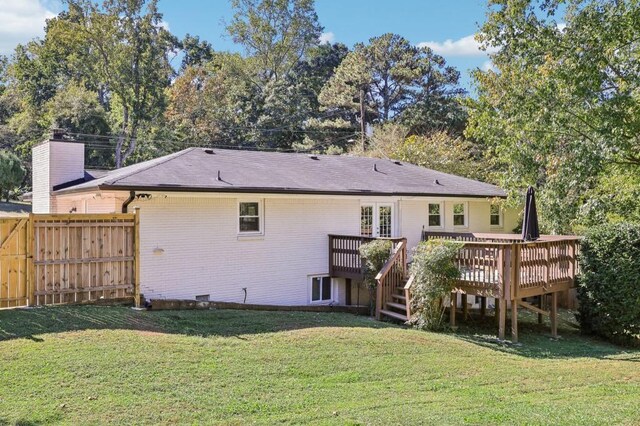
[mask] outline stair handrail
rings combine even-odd
[[[411,319],[411,288],[413,284],[415,277],[415,273],[411,274],[404,287],[404,294],[405,298],[406,312],[407,320]]]
[[[400,260],[402,269],[402,275],[403,279],[406,278],[407,272],[406,263],[407,257],[407,249],[406,251],[407,241],[404,237],[394,248],[389,258],[375,277],[377,283],[376,290],[376,319],[380,320],[380,312],[386,301],[384,298],[384,287],[386,279],[393,270],[394,267]]]

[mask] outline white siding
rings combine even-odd
[[[400,200],[401,219],[401,235],[407,238],[409,249],[415,247],[420,240],[422,229],[441,232],[467,232],[490,233],[511,233],[518,223],[519,213],[516,209],[504,209],[502,216],[502,227],[494,227],[490,226],[490,200],[475,200],[436,199],[432,200]],[[442,217],[443,226],[439,228],[428,228],[428,203],[441,203],[444,208],[444,213]],[[453,206],[457,203],[467,203],[467,226],[453,226]]]
[[[50,213],[50,193],[51,189],[49,169],[49,144],[45,143],[32,148],[32,154],[32,211],[35,213]]]
[[[250,237],[238,236],[238,199],[234,195],[176,195],[155,193],[150,200],[137,200],[130,204],[129,211],[138,205],[141,213],[141,289],[146,298],[170,298],[193,299],[197,295],[209,295],[213,301],[244,302],[244,288],[248,289],[246,303],[288,305],[302,305],[310,303],[310,289],[309,276],[328,274],[328,234],[358,235],[360,231],[360,204],[383,199],[379,197],[362,200],[356,197],[266,196],[239,196],[240,200],[262,199],[264,216],[264,235]],[[396,236],[407,237],[409,250],[420,241],[422,228],[427,225],[427,207],[429,202],[442,202],[444,206],[444,231],[510,232],[517,222],[517,211],[505,212],[503,229],[492,228],[489,223],[489,200],[460,200],[468,203],[468,228],[453,228],[453,205],[457,200],[403,199],[389,197],[386,201],[395,204]],[[119,212],[128,193],[99,193],[59,197],[57,205],[68,209],[78,205],[77,212],[82,214],[85,201],[92,213]],[[334,299],[335,303],[346,303],[345,280],[333,279]],[[361,289],[359,297],[360,304],[367,304],[367,290]],[[353,281],[352,304],[358,302],[357,283]]]
[[[52,204],[50,194],[54,186],[80,179],[84,177],[84,144],[58,141],[46,141],[32,149],[33,213],[48,213],[57,212]]]
[[[244,300],[243,288],[247,289],[247,303],[290,305],[308,304],[310,300],[309,275],[320,275],[328,273],[328,234],[333,233],[353,235],[359,232],[359,201],[354,199],[332,199],[268,198],[264,200],[264,236],[245,238],[237,236],[237,200],[233,198],[159,198],[132,204],[141,206],[141,289],[146,298],[193,298],[197,295],[210,294],[211,300],[240,302]]]

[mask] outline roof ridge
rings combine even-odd
[[[170,154],[164,157],[160,157],[155,159],[149,160],[151,162],[154,160],[156,160],[164,158],[164,160],[155,162],[145,167],[141,167],[141,168],[130,173],[119,177],[114,180],[106,182],[105,183],[112,185],[123,179],[128,178],[142,172],[150,169],[157,166],[168,162],[198,148],[190,147],[176,153]]]

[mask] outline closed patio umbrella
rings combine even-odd
[[[527,191],[522,232],[522,239],[525,241],[535,241],[540,237],[539,230],[537,212],[535,200],[535,190],[530,186]]]

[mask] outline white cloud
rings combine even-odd
[[[18,44],[25,43],[36,37],[40,37],[44,35],[45,20],[55,17],[58,14],[53,10],[62,8],[58,1],[49,1],[43,2],[36,0],[0,0],[0,54],[10,55]]]
[[[161,20],[161,22],[159,24],[160,27],[167,31],[170,31],[170,27],[168,22],[164,20]]]
[[[483,56],[489,53],[494,53],[498,50],[494,48],[490,48],[485,51],[480,49],[480,44],[475,39],[473,34],[461,38],[457,40],[448,39],[443,42],[430,41],[418,43],[418,47],[429,47],[436,53],[445,56]]]
[[[320,35],[319,40],[320,44],[329,44],[334,42],[335,38],[335,36],[333,32],[325,32]]]

